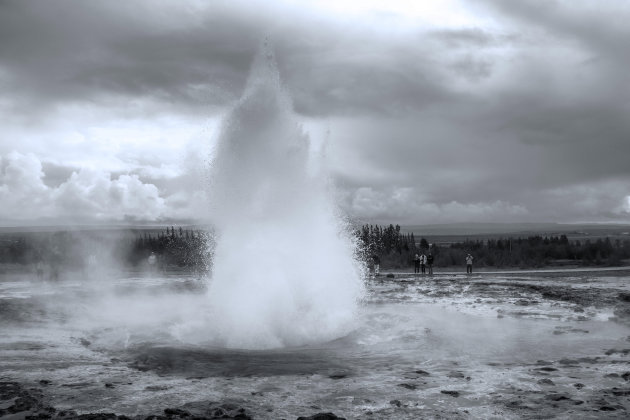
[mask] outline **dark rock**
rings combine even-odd
[[[111,383],[105,383],[104,387],[105,386],[107,388],[114,388],[114,385]]]
[[[329,375],[329,378],[335,380],[337,380],[342,379],[347,377],[347,374],[339,373],[335,374]]]
[[[630,388],[622,389],[616,388],[612,388],[612,394],[616,396],[629,396],[630,394]]]
[[[452,378],[465,378],[465,376],[462,372],[456,371],[452,371],[447,374],[447,377]]]
[[[161,391],[166,390],[170,388],[169,386],[151,385],[150,386],[146,386],[144,389],[148,391]]]
[[[50,384],[52,382],[49,380],[45,380],[43,379],[39,381],[39,384],[45,386]]]
[[[545,378],[537,381],[538,384],[543,385],[550,385],[552,386],[556,384],[551,380],[547,378]]]
[[[397,407],[401,407],[402,405],[401,401],[396,399],[394,400],[390,400],[389,403],[391,405],[393,405]]]
[[[630,302],[630,293],[626,292],[620,292],[618,296],[619,300],[623,301],[624,302]]]
[[[90,341],[83,338],[82,338],[79,340],[82,346],[87,347],[91,345],[92,343]]]
[[[621,376],[625,381],[629,381],[630,379],[630,372],[624,372]]]
[[[26,390],[18,382],[0,382],[0,400],[5,402],[0,410],[0,417],[17,413],[30,411],[33,412],[41,411],[43,413],[51,413],[55,411],[53,407],[47,407],[43,405],[41,391],[37,390]]]
[[[67,420],[124,420],[129,418],[125,416],[118,416],[113,413],[90,413],[86,414],[82,414],[75,417],[68,417]]]
[[[430,373],[423,370],[417,370],[413,372],[417,373],[415,374],[426,376],[430,376]]]
[[[189,412],[181,409],[173,408],[167,408],[163,410],[165,414],[170,417],[190,417],[191,415]]]
[[[460,395],[460,391],[444,390],[439,391],[443,394],[449,395],[453,397],[459,397]]]
[[[545,399],[553,401],[560,401],[567,400],[571,400],[570,398],[565,395],[561,394],[557,394],[553,393],[555,394],[550,394],[545,396]]]
[[[582,389],[585,385],[581,383],[576,383],[572,385],[577,389]]]
[[[345,418],[337,416],[334,413],[328,412],[324,413],[318,413],[314,415],[307,417],[298,417],[297,420],[345,420]]]
[[[410,390],[414,390],[417,389],[418,386],[414,384],[404,383],[400,383],[402,384],[398,384],[397,386],[405,388]]]
[[[558,369],[551,367],[544,367],[540,368],[536,368],[535,370],[545,372],[550,372],[557,371]]]
[[[630,353],[630,349],[620,349],[622,350],[614,349],[610,349],[605,352],[606,355],[612,355],[617,353],[625,355],[627,355]]]
[[[385,276],[388,278],[395,278],[395,275],[393,273],[389,273]]]

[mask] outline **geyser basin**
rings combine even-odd
[[[347,418],[456,418],[591,417],[624,418],[629,406],[627,352],[630,348],[628,319],[608,320],[626,301],[609,299],[628,289],[628,276],[556,274],[510,276],[436,276],[432,279],[402,278],[369,284],[367,302],[359,308],[355,331],[337,340],[299,347],[265,350],[236,350],[178,342],[175,326],[197,315],[206,295],[180,286],[190,278],[170,277],[108,279],[104,286],[92,289],[76,282],[46,285],[0,278],[0,380],[18,381],[26,387],[39,389],[58,410],[70,408],[83,412],[114,412],[131,416],[163,413],[166,407],[184,407],[188,403],[233,402],[258,419],[294,418],[327,410]],[[574,295],[582,297],[576,301],[562,300]],[[563,296],[548,291],[566,290]]]
[[[183,335],[203,336],[214,344],[232,348],[265,349],[327,341],[345,335],[353,329],[357,306],[363,294],[362,270],[355,258],[355,249],[348,227],[341,221],[327,185],[327,175],[322,170],[321,155],[310,151],[309,139],[297,123],[291,109],[291,101],[281,86],[277,68],[270,52],[263,50],[256,58],[243,97],[225,119],[212,165],[209,186],[210,216],[218,232],[217,244],[214,251],[212,277],[207,294],[209,305],[206,313],[211,329],[196,322],[181,330]]]

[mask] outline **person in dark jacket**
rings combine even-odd
[[[413,262],[414,260],[414,274],[418,274],[420,271],[420,262],[421,260],[419,255],[417,254],[416,253]]]
[[[427,263],[429,271],[430,276],[431,275],[433,274],[433,270],[432,268],[434,260],[434,258],[431,252],[430,252],[427,257]]]

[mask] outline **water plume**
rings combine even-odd
[[[266,46],[256,57],[247,86],[241,99],[225,119],[212,165],[209,192],[212,218],[218,234],[207,297],[214,317],[213,340],[227,347],[258,349],[302,345],[334,339],[346,334],[352,329],[358,302],[363,292],[360,266],[354,257],[355,248],[348,229],[340,217],[330,192],[320,155],[311,151],[308,135],[301,129],[292,112],[290,98],[282,87],[275,60]]]

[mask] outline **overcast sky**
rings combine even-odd
[[[417,224],[460,222],[630,222],[630,3],[625,0],[541,1],[462,0],[428,1],[365,0],[287,1],[184,0],[160,1],[0,0],[0,225],[66,221],[72,222],[189,220],[204,213],[203,173],[222,119],[241,96],[254,56],[264,38],[271,40],[284,86],[292,97],[296,120],[302,123],[313,140],[327,139],[327,157],[341,207],[354,220],[384,223]]]

